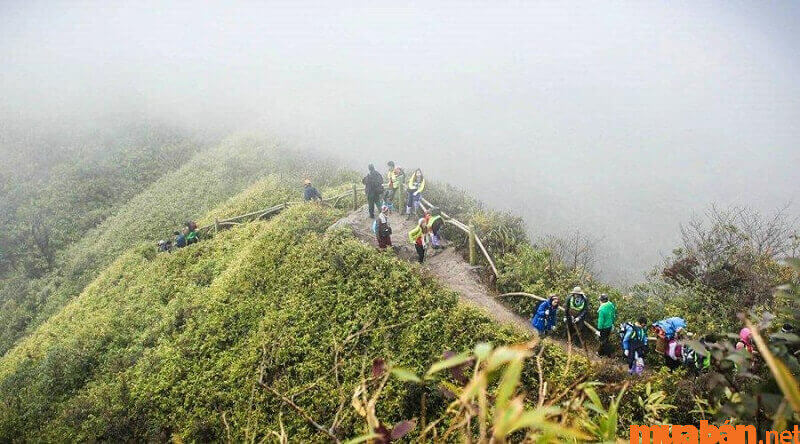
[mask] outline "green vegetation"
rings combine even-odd
[[[269,174],[275,175],[275,180],[283,183],[279,196],[287,196],[292,188],[300,196],[302,177],[314,177],[321,186],[348,178],[353,174],[338,167],[334,161],[320,157],[315,160],[313,169],[308,168],[310,154],[300,154],[277,146],[274,142],[251,136],[240,136],[227,139],[217,146],[200,151],[176,169],[166,172],[136,195],[128,198],[96,227],[89,231],[58,254],[53,269],[42,277],[33,279],[23,274],[12,274],[0,281],[0,288],[4,296],[0,313],[0,352],[11,347],[15,341],[55,313],[68,301],[75,296],[120,254],[138,242],[152,242],[169,236],[187,220],[201,218],[218,205]],[[91,206],[90,202],[68,211],[78,211]],[[247,197],[230,205],[247,205]],[[57,180],[52,187],[63,188]],[[129,164],[126,168],[137,168]]]
[[[303,205],[291,208],[270,221],[248,224],[172,254],[156,254],[145,245],[123,255],[79,296],[0,361],[0,398],[7,400],[2,416],[3,441],[19,433],[36,440],[166,439],[173,435],[200,440],[256,437],[278,428],[279,411],[284,410],[283,424],[294,439],[319,439],[301,418],[286,411],[280,400],[258,385],[259,377],[321,420],[332,421],[340,403],[348,400],[372,357],[382,357],[419,372],[446,350],[467,350],[477,341],[510,343],[524,340],[522,333],[499,327],[477,311],[458,305],[456,296],[418,273],[414,266],[368,248],[342,233],[332,233],[323,238],[322,234],[342,213],[316,205]],[[397,419],[418,405],[420,393],[407,392],[401,383],[388,385],[381,415]],[[345,408],[338,419],[341,436],[353,435],[357,423],[355,412]]]
[[[593,298],[605,291],[618,305],[621,321],[645,312],[651,319],[680,313],[697,333],[737,331],[741,312],[763,332],[758,347],[769,365],[749,366],[749,355],[724,338],[707,346],[714,359],[707,373],[652,368],[644,378],[631,381],[620,367],[593,361],[550,340],[539,342],[528,333],[497,324],[480,311],[459,304],[457,296],[411,264],[362,244],[344,230],[328,230],[352,203],[347,197],[336,207],[314,204],[293,205],[270,219],[241,224],[206,236],[198,245],[157,255],[154,243],[190,218],[205,224],[301,198],[301,181],[308,176],[326,197],[348,191],[357,177],[334,161],[288,150],[261,138],[241,135],[204,148],[182,140],[149,139],[142,152],[135,143],[66,175],[57,175],[34,200],[28,190],[15,195],[15,218],[42,207],[76,223],[59,235],[54,260],[23,259],[34,266],[5,266],[0,277],[2,333],[0,343],[0,441],[240,441],[261,440],[317,442],[378,435],[408,439],[542,440],[572,438],[613,441],[632,423],[696,423],[699,417],[720,422],[730,418],[768,428],[798,423],[796,381],[800,366],[794,356],[797,336],[775,334],[776,325],[798,319],[798,272],[778,261],[777,244],[765,242],[754,219],[713,218],[708,228],[686,231],[684,244],[666,264],[628,294],[598,281],[580,260],[567,265],[556,243],[531,243],[522,219],[485,209],[481,203],[449,185],[430,183],[426,197],[451,215],[474,225],[500,269],[500,278],[486,282],[501,292],[563,293],[580,284]],[[528,318],[537,302],[523,297],[504,300],[512,310]],[[111,200],[97,199],[92,174],[102,175],[102,187],[114,190]],[[448,226],[445,236],[466,254],[466,236]],[[48,166],[47,171],[72,171],[66,166]],[[173,161],[168,172],[155,167]],[[776,295],[773,287],[787,283]]]

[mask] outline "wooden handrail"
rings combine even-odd
[[[198,228],[198,231],[207,231],[215,227],[237,224],[244,219],[256,216],[256,219],[260,219],[270,214],[280,211],[300,202],[293,201],[280,204],[264,209],[222,220],[215,221],[215,224],[208,225]],[[487,261],[495,277],[499,277],[499,273],[495,264],[480,238],[474,233],[476,244]],[[352,192],[354,200],[354,209],[357,204],[357,192],[364,191],[366,187],[359,187],[354,184],[352,190],[341,194],[322,199],[323,203],[331,201],[338,201],[343,198],[349,196]],[[469,236],[471,228],[462,222],[452,217],[444,212],[440,213],[445,219],[445,221],[456,227]],[[426,211],[435,206],[423,197],[420,201],[422,209]]]
[[[477,245],[483,254],[490,266],[496,278],[499,277],[499,273],[494,262],[477,234],[475,232],[474,237]],[[457,227],[469,235],[471,228],[465,224],[450,216],[444,212],[441,212],[441,215],[446,218],[446,221]],[[426,206],[431,209],[434,205],[426,199],[421,198],[421,207],[427,212]]]

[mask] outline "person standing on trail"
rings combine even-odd
[[[409,220],[412,216],[411,211],[414,210],[414,214],[416,215],[420,206],[420,202],[422,197],[421,194],[425,187],[425,179],[420,169],[418,168],[409,179],[407,186],[407,192],[408,196],[406,206],[406,210]]]
[[[589,305],[585,294],[578,285],[572,291],[568,297],[566,305],[566,313],[565,320],[570,334],[577,337],[577,343],[583,346],[584,323],[588,313]]]
[[[386,177],[388,186],[384,194],[384,204],[389,206],[390,211],[394,209],[398,195],[404,180],[405,180],[405,175],[402,168],[396,166],[392,160],[387,163],[388,169]]]
[[[557,314],[559,303],[559,297],[553,293],[548,299],[539,304],[535,313],[531,320],[531,324],[541,336],[545,336],[555,328],[557,321]]]
[[[409,232],[409,241],[414,244],[418,257],[418,261],[421,265],[424,261],[425,251],[425,241],[424,239],[427,232],[427,226],[424,219],[419,219],[417,226],[413,230]]]
[[[441,212],[438,208],[434,207],[435,208],[431,208],[427,223],[430,234],[431,240],[432,245],[434,249],[441,249],[445,248],[441,245],[441,239],[439,233],[441,229],[444,224],[444,220],[442,219]]]
[[[311,201],[313,200],[322,201],[322,196],[316,188],[312,186],[310,179],[304,179],[304,201]]]
[[[598,314],[597,327],[599,331],[600,343],[600,347],[598,353],[601,356],[611,356],[611,345],[609,341],[610,335],[616,319],[616,307],[609,299],[608,295],[604,293],[600,295],[600,305],[598,309]]]
[[[383,191],[383,178],[381,174],[376,171],[374,165],[371,164],[368,166],[369,172],[362,180],[362,182],[365,186],[365,190],[369,214],[369,218],[375,219],[375,208],[380,208]]]
[[[387,205],[383,205],[376,221],[377,225],[376,232],[378,248],[383,249],[392,246],[391,238],[392,230],[389,225],[388,216],[389,208]]]
[[[646,329],[647,321],[644,317],[640,317],[635,324],[628,323],[622,324],[622,344],[623,352],[628,361],[629,369],[629,374],[641,374],[644,367],[644,357],[647,351],[647,338]]]

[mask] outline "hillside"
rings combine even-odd
[[[556,340],[539,341],[526,323],[538,301],[528,298],[496,299],[505,292],[561,293],[579,283],[592,295],[606,291],[619,305],[621,322],[645,313],[652,319],[685,308],[689,324],[703,332],[725,331],[739,322],[734,314],[746,310],[734,303],[724,308],[726,315],[710,319],[689,309],[736,299],[744,290],[758,300],[759,308],[773,308],[781,322],[796,315],[796,292],[772,294],[773,286],[797,278],[790,268],[760,256],[759,288],[748,281],[685,281],[665,277],[641,284],[636,290],[640,298],[594,280],[582,270],[566,266],[550,251],[529,242],[520,218],[484,209],[481,203],[445,184],[430,183],[425,196],[459,218],[472,222],[498,266],[497,280],[482,266],[470,267],[465,260],[467,236],[449,226],[444,231],[449,249],[431,255],[423,267],[413,263],[404,237],[411,224],[393,215],[397,253],[376,251],[364,209],[353,210],[350,198],[333,205],[295,204],[268,220],[248,222],[208,235],[198,244],[169,253],[155,253],[155,243],[190,218],[204,224],[299,199],[302,179],[310,176],[326,197],[349,189],[359,176],[333,159],[283,148],[267,139],[241,135],[198,151],[178,168],[155,177],[150,184],[126,191],[132,197],[111,207],[97,206],[110,214],[63,249],[53,269],[18,286],[19,276],[3,280],[3,355],[0,360],[0,441],[312,441],[345,440],[382,429],[380,424],[430,424],[411,431],[410,437],[469,434],[473,402],[493,404],[479,409],[501,431],[501,420],[518,414],[533,421],[507,432],[544,440],[567,436],[607,440],[633,423],[695,423],[697,408],[720,421],[733,410],[741,420],[765,424],[782,412],[790,422],[793,413],[773,402],[755,410],[751,393],[767,394],[773,401],[783,398],[766,365],[752,375],[738,370],[747,356],[724,341],[713,347],[714,366],[703,373],[659,370],[660,358],[650,355],[646,377],[629,379],[620,360],[599,359],[593,351],[569,348],[561,325],[555,332]],[[357,395],[376,392],[370,408],[359,407]],[[453,400],[468,393],[478,397],[460,404]],[[483,391],[469,392],[473,384],[483,384]],[[402,369],[390,377],[385,368]],[[613,402],[620,404],[611,421]],[[786,348],[774,352],[786,359]]]
[[[315,416],[328,421],[339,403],[349,400],[353,384],[373,357],[382,357],[419,372],[447,350],[464,350],[478,341],[509,343],[521,341],[526,335],[509,327],[500,327],[478,311],[459,304],[455,294],[419,274],[413,266],[373,250],[343,233],[322,234],[342,213],[313,205],[296,206],[268,222],[251,223],[172,254],[156,254],[146,246],[124,254],[66,307],[0,360],[1,399],[5,399],[2,421],[3,441],[19,433],[35,440],[117,440],[128,439],[165,440],[174,435],[203,441],[223,438],[226,420],[233,440],[264,436],[268,430],[276,430],[281,403],[256,385],[259,373]],[[420,394],[404,393],[400,385],[390,385],[384,415],[398,420]],[[301,418],[285,414],[282,424],[298,439],[315,437]],[[346,409],[340,425],[342,436],[356,434],[357,419]]]
[[[339,183],[346,173],[322,157],[315,158],[314,167],[308,167],[308,157],[278,147],[276,143],[267,139],[245,136],[228,138],[216,146],[200,150],[190,158],[165,171],[137,193],[136,188],[126,191],[131,196],[112,209],[112,214],[84,233],[78,232],[79,240],[67,245],[58,254],[54,266],[40,277],[15,274],[0,281],[3,297],[1,314],[0,351],[5,351],[20,337],[58,311],[65,303],[78,294],[107,265],[128,248],[140,242],[151,242],[169,235],[186,220],[201,218],[224,201],[271,174],[286,174],[280,178],[286,189],[298,189],[304,175],[317,176],[314,171],[327,171],[320,185],[325,185],[325,179]],[[65,208],[64,213],[78,215],[99,207],[95,202],[79,208]],[[278,199],[286,195],[285,191],[281,194],[267,194],[268,198]],[[57,179],[53,179],[55,186],[64,186]],[[129,173],[133,165],[124,170]]]

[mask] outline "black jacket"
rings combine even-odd
[[[383,179],[382,175],[375,170],[372,170],[369,174],[362,179],[362,182],[365,186],[365,191],[367,195],[374,195],[378,194],[383,193]]]

